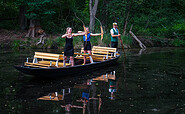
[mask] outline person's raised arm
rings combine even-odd
[[[94,36],[100,36],[101,34],[102,33],[98,33],[94,34],[92,33],[89,35]]]
[[[75,33],[71,34],[75,37],[78,36],[82,36],[86,34],[82,32],[83,33]]]
[[[63,37],[62,38],[68,37],[66,36],[69,34],[65,34],[61,36]]]
[[[79,34],[83,34],[81,33],[85,34],[85,32],[83,31],[78,31]]]

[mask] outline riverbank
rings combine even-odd
[[[61,35],[63,34],[51,34],[47,35],[45,41],[44,39],[44,43],[36,44],[38,43],[40,39],[39,36],[35,38],[25,38],[27,31],[16,31],[1,29],[0,32],[0,48],[4,48],[21,49],[29,48],[34,49],[38,48],[53,49],[63,49],[65,45],[65,39],[61,38]],[[147,47],[181,47],[185,46],[185,42],[184,40],[176,39],[172,39],[153,37],[147,36],[138,36],[138,37],[146,46]],[[91,42],[92,45],[108,46],[109,48],[110,44],[110,34],[104,34],[104,39],[101,41],[99,36],[95,37],[92,37]],[[124,44],[124,48],[135,48],[139,47],[139,46],[136,40],[134,40],[131,36],[127,36],[123,37],[122,35],[121,39],[122,38]],[[83,41],[82,36],[78,36],[80,37],[75,37],[73,41],[74,47],[75,49],[79,49],[83,47]],[[121,47],[120,43],[119,46],[120,47]]]

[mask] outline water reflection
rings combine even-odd
[[[5,114],[10,113],[18,114],[41,113],[48,114],[65,113],[65,107],[61,107],[61,105],[66,106],[65,100],[63,99],[63,89],[65,89],[65,94],[69,93],[68,87],[70,89],[72,105],[83,107],[83,102],[78,102],[78,100],[83,100],[82,95],[84,89],[88,86],[89,94],[89,99],[85,106],[85,113],[98,113],[117,114],[121,113],[128,114],[143,113],[152,114],[156,113],[169,114],[181,114],[185,113],[185,86],[184,88],[185,80],[185,48],[151,48],[153,49],[146,48],[139,57],[135,55],[141,50],[135,49],[127,51],[127,55],[126,62],[123,62],[123,58],[120,58],[117,65],[106,68],[93,72],[79,76],[76,75],[65,78],[61,77],[56,80],[41,80],[26,76],[14,69],[12,66],[16,64],[21,64],[26,57],[33,55],[34,52],[39,50],[23,50],[15,52],[11,51],[4,51],[0,50],[0,64],[1,62],[0,71],[0,75],[1,83],[0,87],[1,91],[0,104],[1,113]],[[106,73],[111,74],[107,71],[112,71],[116,69],[116,76],[115,80],[106,78]],[[71,108],[70,113],[83,113],[83,108]],[[48,96],[43,100],[38,100],[36,99],[41,97]],[[54,50],[48,51],[46,52],[54,52]],[[98,81],[94,79],[100,77]],[[58,53],[62,51],[59,49]],[[113,93],[111,98],[111,92]],[[90,99],[94,97],[95,99]]]
[[[147,49],[140,49],[139,53],[137,55],[139,56]]]
[[[66,113],[70,113],[73,108],[80,109],[81,109],[83,114],[86,112],[90,113],[92,111],[96,114],[100,112],[102,104],[102,98],[103,90],[99,89],[100,90],[97,90],[97,86],[99,86],[98,82],[105,83],[108,85],[106,90],[110,93],[107,97],[111,100],[115,100],[117,89],[115,71],[113,71],[113,72],[107,73],[98,77],[88,79],[82,83],[78,84],[76,84],[72,87],[68,88],[62,88],[61,91],[57,92],[48,93],[48,95],[37,98],[37,100],[56,101],[60,102],[60,104],[59,104],[61,108],[64,108]]]

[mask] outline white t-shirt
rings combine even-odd
[[[113,29],[118,32],[118,29],[112,28],[110,31],[111,34],[115,34],[114,33]]]

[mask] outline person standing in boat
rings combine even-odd
[[[120,36],[119,32],[117,28],[118,27],[116,22],[113,23],[113,27],[110,31],[111,35],[111,47],[113,48],[117,48],[118,46],[118,37]]]
[[[94,34],[89,32],[89,28],[88,27],[84,27],[86,28],[86,33],[85,31],[81,34],[83,34],[84,46],[84,53],[87,53],[91,55],[91,46],[90,39],[91,41],[91,36],[100,36],[101,34],[102,33],[98,33]],[[84,64],[86,64],[86,56],[84,56]],[[82,31],[77,32],[79,33]],[[86,35],[86,34],[87,34],[88,35]],[[87,36],[87,39],[86,37]],[[92,62],[92,61],[91,60],[91,62]]]
[[[74,65],[74,60],[73,56],[74,54],[73,41],[73,37],[79,36],[82,34],[72,34],[72,28],[70,27],[69,26],[66,30],[66,34],[62,35],[62,38],[66,38],[66,42],[64,50],[64,56],[66,57],[64,57],[66,61],[68,55],[69,57],[70,55],[70,60],[73,67]]]

